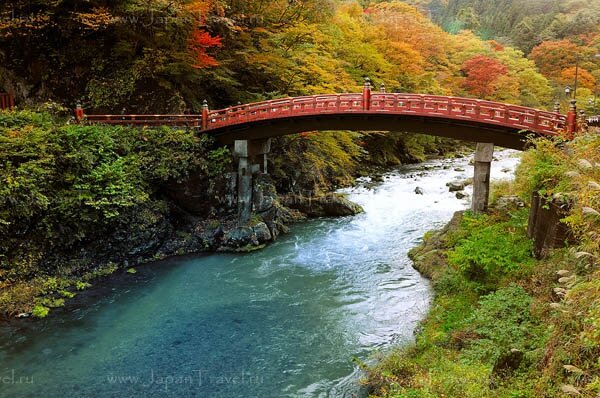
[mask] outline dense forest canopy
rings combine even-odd
[[[462,29],[469,29],[475,31],[484,38],[495,38],[511,44],[527,52],[542,41],[563,39],[593,33],[598,33],[598,26],[600,22],[600,0],[571,0],[567,1],[549,0],[527,0],[521,1],[507,0],[490,2],[481,0],[449,0],[444,7],[439,1],[433,0],[430,4],[432,11],[436,9],[435,19],[450,32],[455,32]]]
[[[520,49],[533,61],[544,76],[549,79],[553,88],[552,97],[565,103],[564,90],[566,85],[573,87],[577,75],[579,105],[591,113],[598,113],[597,100],[594,107],[594,98],[597,99],[598,83],[600,79],[600,40],[600,0],[572,0],[568,1],[546,0],[507,0],[490,2],[481,0],[409,0],[448,32],[455,34],[465,31],[471,31],[484,40],[495,40],[503,45]]]
[[[1,5],[0,42],[0,84],[6,89],[13,89],[21,100],[54,100],[72,105],[81,100],[87,109],[111,111],[197,111],[204,97],[215,107],[279,96],[340,91],[357,91],[367,75],[395,90],[479,96],[481,84],[490,86],[483,92],[495,92],[494,99],[534,106],[547,105],[550,96],[548,83],[518,51],[479,39],[467,30],[452,36],[443,32],[418,8],[397,1],[363,5],[358,3],[323,0],[311,1],[221,1],[215,0],[173,1],[107,0],[71,1],[14,1]],[[490,82],[472,82],[477,76],[466,71],[462,64],[481,54],[499,61],[506,70]]]

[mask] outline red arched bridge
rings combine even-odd
[[[478,143],[474,160],[474,171],[472,209],[476,212],[484,211],[488,201],[491,164],[494,145],[522,150],[530,134],[551,137],[566,132],[568,137],[577,131],[578,118],[574,100],[567,115],[525,107],[483,100],[431,95],[378,92],[373,94],[368,79],[362,93],[319,95],[280,99],[230,107],[222,110],[210,111],[205,101],[201,115],[93,115],[85,116],[80,106],[76,111],[76,119],[96,123],[145,126],[158,126],[162,125],[194,127],[226,144],[234,144],[233,152],[238,161],[237,196],[240,222],[248,222],[252,212],[252,179],[256,170],[267,171],[267,155],[270,150],[270,137],[319,130],[399,131],[430,134],[474,142]]]
[[[556,136],[562,131],[571,133],[576,130],[576,114],[573,108],[568,115],[525,107],[484,100],[420,94],[386,93],[372,93],[370,85],[366,84],[362,94],[339,94],[306,96],[271,100],[210,111],[205,103],[202,115],[84,115],[81,109],[76,110],[78,119],[85,118],[88,122],[97,123],[148,126],[166,125],[195,127],[229,145],[236,140],[255,140],[308,131],[327,130],[396,131],[421,133],[477,142],[487,142],[514,149],[522,149],[529,134],[541,136]]]

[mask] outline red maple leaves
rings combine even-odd
[[[464,62],[462,69],[466,76],[464,83],[464,87],[470,92],[480,98],[489,98],[494,92],[497,85],[498,79],[508,73],[508,68],[499,61],[493,58],[483,55],[479,55]]]
[[[199,69],[217,66],[219,65],[218,61],[212,56],[207,53],[209,49],[222,46],[221,38],[217,36],[211,36],[210,33],[200,29],[195,29],[192,33],[187,45],[194,56],[194,61],[191,67]]]

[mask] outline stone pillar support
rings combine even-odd
[[[250,221],[252,210],[252,166],[249,157],[249,142],[246,140],[236,140],[234,144],[234,155],[237,160],[238,164],[237,193],[238,209],[238,222],[242,225],[246,224]]]
[[[493,157],[494,147],[494,143],[478,143],[477,145],[474,162],[475,168],[473,182],[473,189],[472,210],[474,214],[481,214],[487,210],[489,199],[491,164]]]
[[[257,140],[253,140],[249,142],[249,154],[252,159],[253,163],[260,165],[260,169],[263,173],[267,174],[268,170],[268,155],[271,149],[271,139],[269,138],[267,139]]]
[[[252,215],[253,191],[253,175],[261,171],[266,174],[267,170],[267,155],[270,151],[271,141],[269,138],[264,140],[236,140],[234,144],[234,156],[238,163],[237,193],[238,201],[238,224],[243,225],[248,223]]]

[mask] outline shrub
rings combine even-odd
[[[157,198],[164,183],[171,180],[181,180],[192,171],[206,174],[208,169],[206,154],[212,142],[209,138],[197,138],[194,132],[165,128],[146,130],[100,125],[66,125],[54,122],[48,114],[26,111],[0,112],[0,233],[8,238],[0,240],[0,268],[15,270],[16,274],[24,276],[25,272],[17,269],[14,261],[7,261],[20,241],[39,242],[41,246],[52,246],[67,248],[107,229],[113,228],[116,221],[142,207],[160,208]]]
[[[453,237],[456,243],[453,249],[448,252],[449,262],[457,267],[472,279],[481,281],[492,280],[507,274],[529,270],[534,261],[531,256],[532,244],[525,234],[525,228],[527,217],[527,211],[519,211],[507,221],[499,221],[489,216],[483,216],[465,215],[461,226],[464,231]]]
[[[39,304],[35,306],[32,312],[33,317],[42,318],[46,317],[49,313],[49,308]]]
[[[519,349],[525,352],[535,350],[543,347],[548,334],[544,332],[545,327],[531,314],[531,305],[533,300],[521,286],[512,285],[480,298],[479,306],[466,321],[469,326],[469,331],[479,337],[472,342],[467,350],[467,357],[493,365],[495,361],[500,355],[509,351],[514,348]]]

